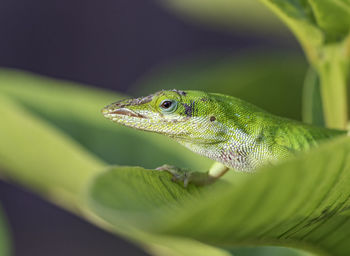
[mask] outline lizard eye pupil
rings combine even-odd
[[[172,103],[172,101],[163,101],[161,105],[161,106],[163,109],[167,109],[171,107]]]
[[[177,101],[173,100],[171,100],[165,99],[167,100],[163,100],[160,104],[159,107],[160,107],[162,112],[168,114],[173,113],[177,108]]]

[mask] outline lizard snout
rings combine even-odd
[[[142,115],[131,110],[130,109],[121,107],[122,108],[113,108],[110,106],[106,106],[108,107],[103,108],[101,112],[107,118],[114,118],[118,116],[119,115],[128,116],[133,117],[144,118],[146,117]]]
[[[124,115],[128,116],[141,118],[145,118],[144,116],[133,111],[129,109],[125,108],[121,108],[117,109],[109,113],[111,115]]]

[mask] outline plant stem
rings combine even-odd
[[[325,126],[325,122],[323,112],[324,114],[323,108],[320,89],[320,81],[318,73],[311,65],[305,77],[303,89],[302,110],[302,120],[307,123],[320,126]]]
[[[347,110],[347,85],[349,65],[348,43],[346,39],[345,42],[323,46],[322,56],[319,59],[316,65],[319,75],[321,83],[321,94],[323,102],[324,115],[327,127],[341,129],[345,129],[347,124],[348,115]]]

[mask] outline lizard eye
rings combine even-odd
[[[160,105],[160,109],[161,108],[163,112],[171,113],[175,111],[177,107],[177,102],[172,100],[163,100]]]

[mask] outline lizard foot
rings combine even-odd
[[[165,171],[171,174],[172,176],[172,181],[176,182],[181,183],[183,182],[183,186],[186,188],[187,187],[189,183],[196,185],[206,185],[211,183],[211,180],[207,173],[190,171],[190,170],[182,168],[179,168],[175,166],[165,164],[155,169],[161,171]]]
[[[171,174],[172,176],[172,181],[177,182],[183,182],[184,187],[186,188],[188,185],[190,181],[191,173],[189,170],[179,168],[175,166],[165,164],[155,169],[161,171],[165,171]]]

